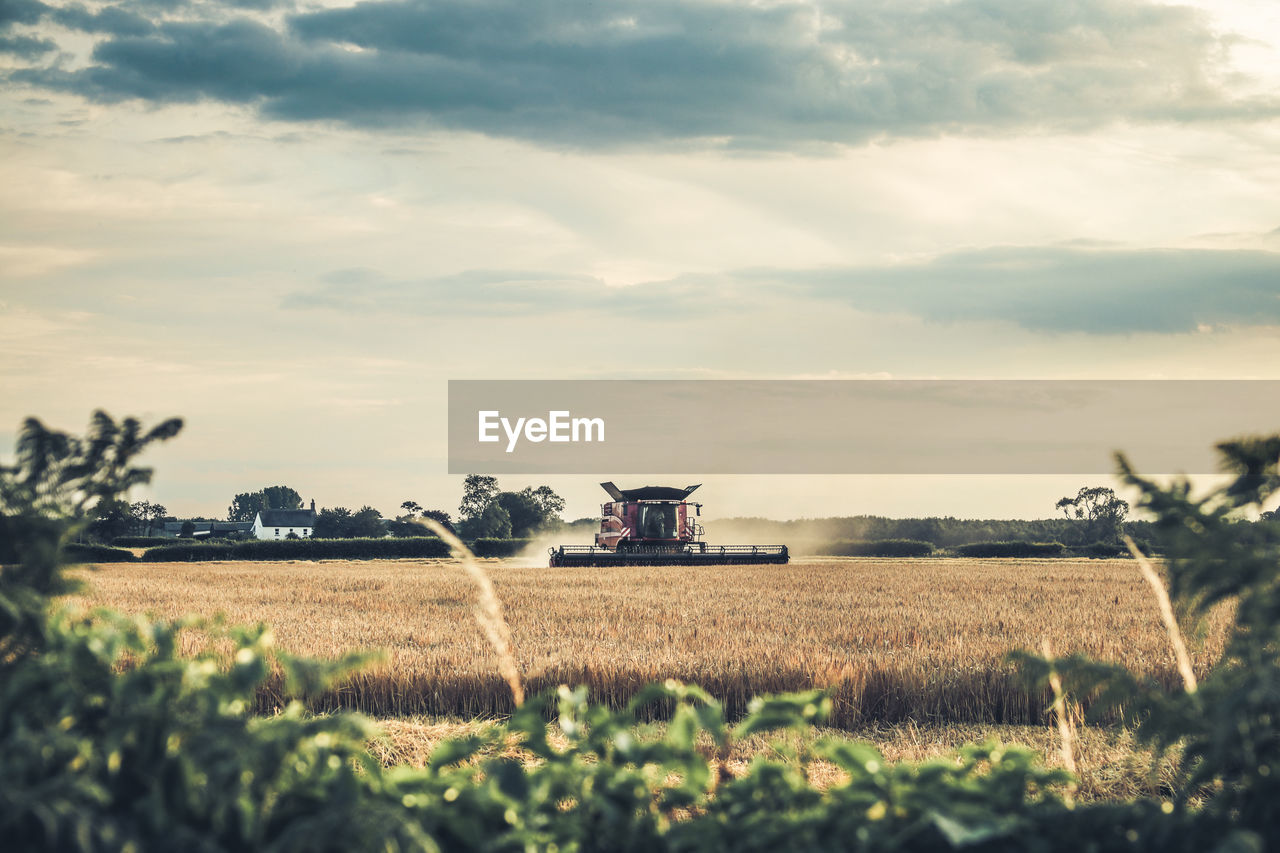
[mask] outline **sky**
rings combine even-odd
[[[0,0],[0,449],[27,415],[80,432],[94,408],[151,419],[183,415],[185,433],[148,456],[158,473],[148,495],[180,515],[222,516],[233,495],[281,482],[323,506],[371,504],[389,516],[405,500],[456,510],[461,478],[446,475],[446,382],[451,379],[766,378],[1280,378],[1280,5],[1260,0],[1176,4],[1097,0],[714,2],[538,0],[324,3],[254,0],[79,2]],[[853,514],[1040,517],[1083,484],[1077,477],[707,477],[706,515],[796,517]],[[568,517],[592,515],[603,496],[593,477],[542,478],[569,499]],[[504,488],[538,483],[504,476]]]

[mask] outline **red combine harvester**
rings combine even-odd
[[[697,564],[786,564],[790,556],[785,545],[741,545],[711,546],[700,540],[704,529],[696,521],[702,504],[686,502],[686,498],[701,484],[682,488],[653,486],[624,490],[618,489],[611,481],[600,484],[613,500],[602,505],[601,528],[592,546],[564,545],[550,549],[550,566],[680,565]]]

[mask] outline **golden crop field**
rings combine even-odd
[[[671,677],[704,686],[738,714],[752,696],[820,686],[831,688],[839,727],[898,720],[1020,723],[1040,721],[1046,699],[1028,694],[1002,658],[1012,648],[1038,649],[1047,637],[1058,655],[1078,651],[1125,664],[1168,685],[1178,681],[1174,659],[1149,587],[1130,560],[1030,560],[805,558],[786,566],[656,567],[621,569],[535,567],[513,561],[486,560],[513,634],[516,656],[530,691],[562,683],[589,685],[593,697],[622,705],[641,685]],[[472,618],[475,587],[457,562],[446,560],[146,563],[106,565],[87,575],[91,588],[78,602],[164,617],[224,613],[232,623],[268,623],[283,649],[327,658],[354,649],[384,649],[385,658],[313,704],[317,709],[352,708],[375,716],[450,715],[471,718],[505,714],[511,707],[510,691],[496,672],[494,654]],[[1214,630],[1192,649],[1198,669],[1220,654],[1222,630]]]

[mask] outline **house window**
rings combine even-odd
[[[275,535],[278,537],[280,534],[280,528],[275,528]]]

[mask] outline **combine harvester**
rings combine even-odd
[[[737,545],[711,546],[701,540],[703,529],[694,518],[700,515],[701,504],[687,502],[686,498],[701,484],[682,488],[653,486],[624,490],[618,489],[611,481],[600,484],[613,500],[602,505],[601,530],[595,535],[596,545],[564,545],[550,549],[550,566],[606,566],[787,564],[790,559],[786,545]]]

